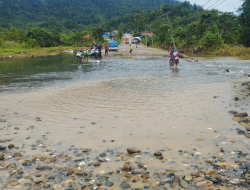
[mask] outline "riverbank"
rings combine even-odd
[[[76,47],[70,46],[66,47],[62,46],[57,47],[41,48],[23,49],[15,49],[9,48],[11,49],[0,49],[0,60],[1,60],[20,59],[38,57],[43,56],[50,56],[68,53],[74,53],[72,52],[81,49],[88,49],[84,47]]]
[[[235,62],[239,68],[230,68],[230,72],[225,71],[221,60],[216,60],[211,63],[203,58],[199,64],[182,60],[178,70],[169,69],[166,59],[157,56],[155,52],[147,48],[146,52],[140,47],[134,51],[139,55],[131,56],[113,57],[108,60],[81,65],[72,62],[70,55],[36,60],[29,60],[30,67],[16,63],[16,65],[9,64],[6,72],[1,74],[6,77],[1,81],[0,150],[0,180],[2,189],[43,188],[62,190],[79,189],[135,189],[139,190],[146,189],[163,190],[173,188],[212,190],[242,190],[249,188],[249,159],[248,118],[246,113],[249,109],[249,83],[245,82],[246,77],[240,72],[241,68],[240,61],[223,60],[229,67]],[[46,68],[54,65],[54,69],[41,69],[47,63]],[[123,52],[127,52],[126,45]],[[152,56],[143,56],[151,53]],[[235,123],[241,120],[240,124]]]

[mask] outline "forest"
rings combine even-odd
[[[120,0],[100,1],[95,3],[87,0],[81,2],[74,0],[39,0],[35,1],[27,0],[0,0],[0,14],[1,18],[0,29],[0,54],[4,52],[8,52],[10,48],[31,48],[46,47],[69,46],[88,46],[94,41],[103,41],[102,34],[108,31],[119,30],[118,38],[122,37],[123,33],[128,32],[132,32],[134,36],[141,35],[142,32],[150,32],[154,33],[153,38],[147,41],[148,45],[165,48],[173,45],[171,36],[169,23],[166,14],[167,12],[171,24],[176,45],[178,48],[187,50],[192,49],[198,49],[205,52],[222,52],[226,49],[239,49],[238,47],[250,47],[249,25],[250,11],[250,0],[243,0],[237,15],[229,12],[221,12],[216,9],[216,6],[208,10],[195,4],[190,4],[188,1],[182,2],[175,0],[139,0],[135,2],[131,0],[124,1]],[[83,38],[86,34],[90,34],[93,38],[89,39]]]

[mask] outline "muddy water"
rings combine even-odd
[[[196,168],[194,166],[204,164],[204,159],[208,159],[218,152],[221,147],[228,149],[233,146],[236,150],[249,142],[235,132],[235,122],[232,122],[232,116],[227,113],[229,109],[237,109],[231,101],[239,91],[234,87],[236,82],[244,80],[243,74],[250,66],[249,62],[230,58],[204,59],[197,62],[189,62],[182,60],[177,71],[169,68],[167,60],[159,57],[137,57],[128,59],[120,58],[109,59],[98,62],[93,61],[86,65],[77,65],[71,55],[59,56],[26,60],[17,60],[0,63],[0,115],[6,122],[0,124],[0,128],[7,127],[1,130],[0,138],[11,138],[13,143],[18,144],[21,151],[31,155],[39,153],[48,154],[39,148],[32,150],[32,144],[41,139],[49,149],[67,152],[72,145],[77,148],[91,148],[93,152],[88,156],[92,159],[108,149],[125,153],[128,147],[135,147],[150,154],[133,159],[142,161],[147,164],[148,168],[153,170],[158,167],[175,169],[187,175]],[[110,156],[111,161],[94,170],[93,172],[117,170],[122,163],[115,162],[116,156]],[[163,151],[164,161],[153,159],[152,154],[156,151]],[[27,130],[31,124],[36,127],[32,130]],[[35,117],[41,117],[41,122],[36,122]],[[190,158],[190,152],[198,156]],[[235,140],[239,143],[231,144],[231,140]],[[14,127],[19,127],[18,131],[13,130]],[[204,141],[196,141],[197,137]],[[224,69],[230,69],[229,74]]]

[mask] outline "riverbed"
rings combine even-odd
[[[140,150],[143,154],[131,158],[130,162],[139,161],[145,163],[148,171],[154,171],[159,168],[166,168],[176,171],[181,175],[187,175],[197,170],[197,167],[206,167],[204,160],[212,158],[222,148],[230,150],[246,147],[249,142],[244,136],[240,136],[235,132],[236,124],[228,111],[233,110],[249,112],[249,106],[246,100],[240,104],[235,104],[234,98],[241,93],[239,84],[250,79],[242,76],[249,71],[250,61],[233,58],[200,59],[196,62],[182,59],[177,70],[169,67],[167,58],[163,58],[159,56],[139,56],[115,57],[98,61],[92,60],[87,64],[77,64],[73,55],[62,55],[58,56],[45,57],[23,60],[11,60],[7,62],[0,62],[0,116],[4,122],[0,122],[1,133],[0,139],[12,139],[11,143],[18,147],[18,151],[28,156],[38,154],[42,155],[66,153],[74,159],[80,159],[72,149],[92,149],[87,157],[95,163],[99,154],[106,152],[106,161],[96,168],[91,167],[87,168],[93,171],[95,175],[103,171],[107,172],[114,171],[120,168],[122,163],[117,161],[116,152],[127,152],[127,148],[133,147]],[[162,152],[163,159],[154,158],[153,154],[158,151]],[[138,187],[143,186],[139,183],[131,183],[131,187]],[[6,174],[3,170],[0,174],[3,182]],[[194,159],[187,158],[189,154],[195,154]],[[2,143],[1,146],[6,146],[10,143]],[[231,143],[232,139],[238,143]],[[231,158],[223,158],[229,161]]]

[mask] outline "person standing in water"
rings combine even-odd
[[[130,44],[130,55],[132,55],[132,53],[133,47],[132,49],[132,44]]]
[[[173,59],[172,59],[175,47],[173,46],[170,52],[170,57],[169,64],[171,67],[171,62],[173,62]]]
[[[174,63],[174,67],[176,70],[178,63],[179,65],[179,59],[181,55],[180,54],[178,50],[176,49],[174,49],[174,53],[173,54],[172,59]]]
[[[88,57],[89,55],[88,50],[86,51],[84,51],[83,60],[84,63],[85,61],[85,57],[87,60],[87,64],[88,62]]]

